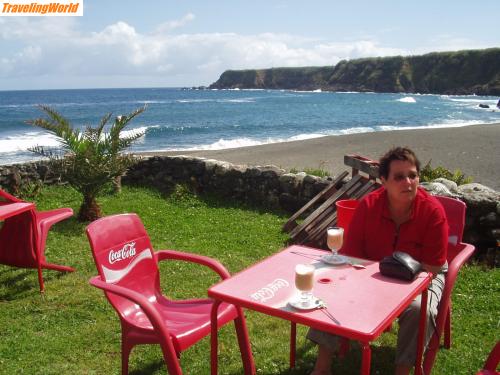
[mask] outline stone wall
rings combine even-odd
[[[123,183],[152,186],[165,191],[170,190],[174,184],[184,184],[199,193],[215,193],[226,198],[248,201],[275,208],[281,208],[290,212],[296,211],[321,191],[334,180],[330,177],[322,178],[301,173],[296,174],[288,173],[284,170],[272,165],[266,166],[250,166],[236,165],[211,159],[177,156],[175,157],[154,157],[143,159],[128,171],[127,175],[122,178]]]
[[[130,184],[151,186],[163,191],[168,191],[176,184],[184,184],[199,193],[215,193],[226,199],[242,200],[270,207],[283,209],[291,214],[300,208],[334,180],[330,178],[322,178],[301,173],[289,173],[275,166],[243,166],[210,159],[177,156],[175,157],[161,157],[141,158],[122,179],[123,184]],[[438,184],[427,184],[425,188],[441,195],[456,196],[468,205],[464,240],[483,250],[483,255],[488,251],[497,263],[500,259],[497,243],[500,239],[500,193],[482,185],[473,183],[458,187],[449,181],[443,180]],[[12,191],[12,187],[21,186],[27,181],[43,180],[46,184],[59,183],[57,176],[53,176],[45,163],[39,162],[0,167],[0,185]]]
[[[14,194],[18,194],[22,188],[31,183],[35,184],[41,182],[48,184],[54,184],[61,183],[60,177],[51,173],[47,162],[43,161],[10,165],[0,165],[0,188],[4,188]]]

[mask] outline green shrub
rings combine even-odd
[[[472,182],[472,177],[467,177],[458,169],[452,172],[444,167],[440,166],[433,168],[431,165],[431,160],[420,170],[420,182],[430,182],[438,178],[444,178],[453,181],[459,185],[466,184]]]
[[[326,177],[331,176],[331,173],[323,168],[325,163],[321,162],[318,168],[304,168],[302,171],[309,175],[311,175],[321,177]],[[291,173],[295,173],[295,174],[300,172],[300,170],[296,168],[292,168],[288,171]]]
[[[58,139],[60,150],[56,151],[39,146],[29,148],[29,150],[49,159],[50,165],[54,172],[60,175],[77,191],[84,197],[77,216],[80,221],[92,221],[102,216],[101,209],[96,199],[106,188],[108,184],[115,182],[118,189],[120,176],[135,162],[133,155],[123,153],[134,141],[143,136],[144,132],[137,131],[127,135],[121,132],[131,120],[144,111],[145,107],[136,110],[128,115],[116,117],[113,123],[109,128],[105,127],[111,117],[111,112],[104,116],[96,127],[87,126],[83,131],[71,125],[69,121],[53,109],[43,105],[38,107],[45,113],[47,117],[26,121],[30,125],[44,129],[55,135]]]
[[[44,183],[40,180],[35,180],[33,181],[24,181],[19,185],[18,190],[14,193],[21,199],[31,201],[38,197],[44,187]]]

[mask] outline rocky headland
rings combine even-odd
[[[480,95],[500,95],[500,47],[481,50],[466,50],[462,51],[433,53],[417,56],[400,56],[343,60],[334,66],[232,70],[225,71],[216,82],[208,87],[212,89],[272,89],[337,91],[425,93],[455,95],[475,94]]]

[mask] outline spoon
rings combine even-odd
[[[353,268],[360,269],[366,269],[366,266],[363,265],[358,263],[354,263],[350,261],[348,261],[348,264],[352,266]]]

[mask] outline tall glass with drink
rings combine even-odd
[[[313,296],[312,292],[314,283],[314,273],[315,267],[310,264],[298,264],[295,268],[295,285],[299,293],[299,297],[295,304],[298,308],[309,308],[313,306],[314,302]]]
[[[343,239],[344,229],[341,227],[328,227],[327,230],[327,244],[328,248],[332,251],[332,255],[331,255],[326,259],[328,263],[337,264],[341,264],[345,263],[347,259],[343,256],[338,254],[338,250],[342,247],[343,243]]]

